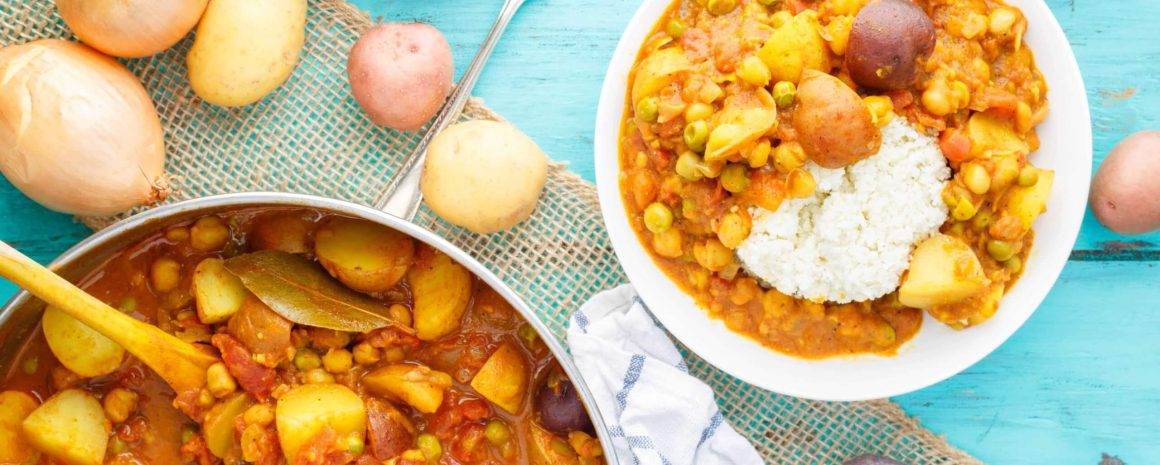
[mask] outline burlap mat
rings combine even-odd
[[[379,194],[395,167],[417,139],[417,134],[399,133],[373,126],[350,96],[345,70],[347,50],[372,20],[342,0],[310,0],[308,38],[302,60],[289,82],[260,103],[239,109],[222,109],[200,102],[187,85],[184,59],[190,40],[157,57],[127,62],[152,94],[165,128],[173,193],[171,201],[229,192],[274,191],[309,193],[367,204]],[[482,237],[447,225],[425,209],[416,221],[469,251],[522,295],[562,341],[568,314],[595,293],[626,281],[606,236],[594,187],[558,164],[553,167],[536,215],[514,230]],[[980,463],[922,427],[890,400],[855,403],[812,402],[774,394],[748,385],[689,355],[690,371],[713,386],[725,416],[754,444],[769,464],[833,464],[860,453],[879,452],[917,465]],[[71,36],[49,0],[4,0],[0,7],[0,43],[5,45],[30,41],[38,38]],[[464,119],[500,118],[476,100],[467,106]],[[86,225],[99,229],[118,218],[82,218]]]

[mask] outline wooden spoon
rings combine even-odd
[[[44,301],[77,319],[120,345],[158,374],[178,393],[203,387],[206,383],[206,371],[209,366],[220,361],[217,357],[206,353],[193,345],[163,331],[155,326],[137,320],[109,306],[21,253],[0,240],[0,274]]]

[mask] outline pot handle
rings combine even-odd
[[[412,151],[404,159],[395,175],[388,183],[383,192],[371,206],[407,221],[412,221],[417,213],[423,197],[419,187],[420,176],[427,153],[427,149],[433,138],[454,121],[458,120],[485,65],[493,51],[500,37],[524,0],[506,0],[491,30],[468,68],[446,102],[437,114]]]

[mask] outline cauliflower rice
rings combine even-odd
[[[949,213],[940,195],[951,174],[935,138],[919,133],[902,118],[895,118],[883,131],[881,149],[877,154],[848,167],[828,170],[809,162],[805,168],[814,176],[817,187],[812,198],[786,200],[776,212],[753,207],[752,233],[736,250],[748,273],[787,294],[816,301],[843,303],[876,299],[897,289],[914,245],[937,232]]]

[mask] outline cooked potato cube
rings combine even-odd
[[[943,323],[955,329],[961,329],[983,323],[996,313],[1005,291],[1005,286],[1002,282],[994,281],[984,291],[956,303],[945,305],[936,305],[927,310],[931,316]]]
[[[830,64],[830,52],[827,44],[818,32],[819,24],[816,12],[809,10],[801,12],[772,33],[757,55],[771,70],[773,82],[786,81],[796,83],[800,80],[803,69],[812,69],[828,73]]]
[[[1032,224],[1038,216],[1046,211],[1046,205],[1053,186],[1054,176],[1054,171],[1048,170],[1039,170],[1037,182],[1030,186],[1013,186],[1007,194],[1000,210],[1018,217],[1022,222],[1025,232],[1031,229]]]
[[[22,428],[26,439],[39,451],[69,465],[100,465],[104,459],[111,425],[106,418],[100,402],[90,393],[77,389],[67,389],[56,394],[35,410],[23,421]]]
[[[574,451],[568,441],[541,428],[534,424],[530,427],[528,435],[529,449],[528,456],[532,465],[576,465],[580,464],[578,454]]]
[[[42,318],[42,329],[51,351],[64,366],[81,377],[93,377],[107,374],[117,369],[121,364],[125,351],[120,345],[66,313],[50,306],[46,308]]]
[[[426,366],[407,364],[394,364],[377,369],[365,375],[362,379],[363,385],[371,392],[401,400],[423,413],[434,413],[443,402],[445,390],[451,386],[452,378],[448,374],[433,370]]]
[[[505,343],[498,348],[488,359],[471,382],[471,386],[482,396],[509,413],[516,414],[520,409],[527,391],[529,375],[529,368],[524,356],[515,344]]]
[[[192,288],[196,304],[199,319],[206,324],[215,324],[224,321],[235,313],[241,306],[248,292],[239,278],[225,268],[224,260],[217,258],[208,258],[199,262],[194,271],[192,281]]]
[[[680,48],[665,48],[649,55],[638,66],[632,86],[632,99],[634,104],[644,98],[656,94],[663,88],[676,80],[681,74],[686,73],[692,69],[691,63]]]
[[[393,287],[403,278],[414,259],[414,241],[404,234],[390,228],[365,221],[339,217],[326,221],[315,233],[315,252],[321,264],[337,279],[350,288],[367,293],[383,292]]]
[[[338,437],[355,437],[362,441],[365,435],[367,416],[363,400],[348,387],[338,384],[325,383],[300,385],[292,389],[278,399],[275,413],[276,425],[280,444],[285,455],[290,463],[295,463],[296,454],[303,445],[327,426],[334,429]]]
[[[253,401],[246,393],[237,393],[222,402],[218,403],[206,414],[203,426],[203,435],[211,454],[224,459],[234,446],[235,419],[253,405]]]
[[[29,414],[37,408],[38,404],[37,400],[30,395],[19,391],[5,391],[0,393],[0,464],[27,465],[36,462],[39,454],[29,443],[23,434],[21,424]]]
[[[899,301],[908,307],[928,309],[936,305],[944,305],[956,303],[982,292],[991,283],[984,274],[979,259],[967,244],[954,237],[938,234],[919,244],[912,256],[909,270],[903,279],[899,291]]]
[[[472,276],[471,272],[444,254],[424,245],[420,247],[414,266],[407,275],[413,297],[413,321],[417,338],[426,341],[435,340],[455,330],[460,325],[460,321],[470,302],[472,293]]]
[[[967,133],[971,143],[971,157],[978,157],[983,155],[987,152],[998,153],[1021,153],[1025,154],[1029,152],[1029,145],[1015,132],[1012,121],[987,112],[976,112],[969,118],[967,126]]]

